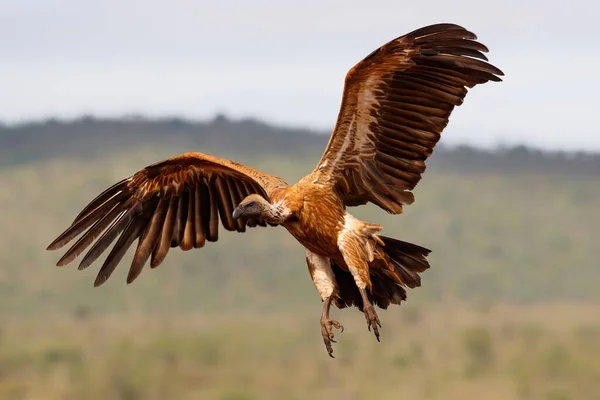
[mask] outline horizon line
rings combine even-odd
[[[33,117],[12,122],[0,120],[0,132],[4,129],[12,130],[34,125],[41,125],[54,123],[63,124],[69,124],[88,121],[115,122],[172,122],[176,121],[187,124],[212,124],[217,122],[236,123],[254,123],[264,125],[275,129],[305,131],[306,134],[317,136],[329,136],[334,127],[328,130],[295,124],[288,124],[277,122],[271,122],[257,116],[247,116],[233,117],[224,112],[216,112],[210,117],[194,117],[175,114],[171,115],[151,115],[135,112],[129,112],[116,115],[101,115],[90,113],[82,113],[76,116],[69,117],[63,116],[47,116]],[[435,147],[446,149],[458,149],[462,148],[476,150],[482,152],[508,152],[519,149],[547,154],[557,154],[591,156],[600,156],[600,150],[578,149],[572,149],[564,150],[538,147],[523,143],[504,143],[498,142],[489,146],[464,142],[451,144],[445,143],[438,143]]]

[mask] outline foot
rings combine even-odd
[[[369,305],[364,308],[364,313],[367,323],[370,332],[373,327],[373,331],[378,341],[380,341],[380,337],[378,329],[381,325],[377,315],[373,306]]]
[[[322,317],[320,321],[322,334],[326,349],[330,357],[334,358],[333,353],[332,342],[335,343],[334,337],[333,328],[340,329],[343,333],[344,328],[338,321],[332,320],[328,318]]]

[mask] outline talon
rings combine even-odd
[[[341,325],[338,321],[332,320],[331,323],[336,329],[340,329],[342,334],[344,329],[343,325]]]
[[[332,358],[336,358],[333,355],[333,349],[330,342],[324,340],[327,352],[328,352],[328,355]]]
[[[338,343],[334,339],[334,334],[332,328],[343,329],[342,325],[339,322],[325,318],[321,318],[321,329],[324,343],[327,351],[330,357],[335,358],[333,355],[333,349],[331,343]]]
[[[378,327],[381,327],[381,324],[375,311],[373,307],[369,306],[364,308],[364,314],[367,321],[367,326],[369,331],[371,331],[371,327],[373,328],[373,332],[375,335],[378,342],[380,342],[380,336],[379,332]]]

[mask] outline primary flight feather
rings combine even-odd
[[[490,81],[500,81],[502,71],[488,63],[484,54],[488,49],[476,40],[476,35],[455,24],[438,24],[421,28],[391,41],[371,53],[348,72],[337,122],[323,156],[312,173],[290,187],[280,178],[228,160],[201,153],[186,153],[149,166],[109,188],[88,204],[65,231],[47,247],[53,251],[80,237],[57,263],[65,266],[87,250],[78,268],[86,268],[116,241],[100,269],[94,285],[99,286],[108,279],[126,252],[137,239],[137,245],[127,279],[128,284],[137,278],[149,260],[153,269],[162,263],[171,247],[179,247],[184,250],[203,247],[207,242],[218,241],[219,220],[226,230],[244,232],[247,227],[283,225],[306,249],[306,260],[311,277],[324,303],[321,319],[321,331],[328,354],[332,356],[333,328],[343,328],[329,316],[331,303],[340,308],[354,305],[364,312],[369,327],[379,340],[380,322],[373,305],[384,309],[407,298],[405,288],[420,286],[420,273],[429,267],[426,257],[431,251],[420,246],[379,235],[382,226],[360,221],[347,212],[345,208],[371,202],[395,215],[414,200],[412,192],[425,170],[425,161],[431,154],[455,106],[462,104],[468,88]]]

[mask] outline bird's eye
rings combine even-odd
[[[246,207],[253,207],[255,204],[255,202],[251,202],[247,204]]]

